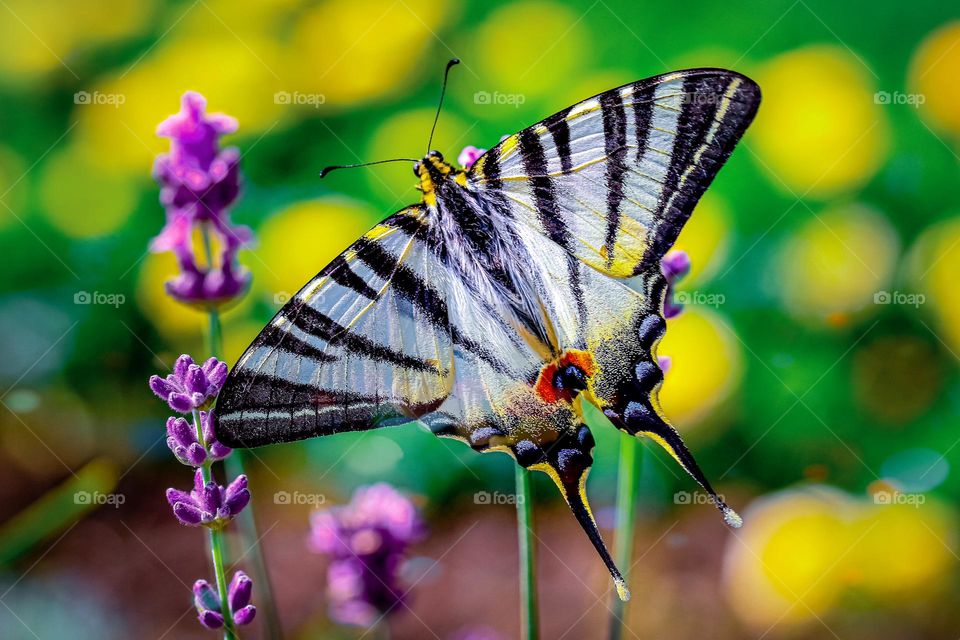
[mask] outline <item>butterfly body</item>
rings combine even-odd
[[[676,431],[661,412],[656,396],[663,379],[655,348],[664,331],[663,302],[667,284],[659,265],[698,200],[752,119],[759,102],[759,89],[747,78],[725,70],[694,69],[632,83],[574,105],[502,141],[467,170],[452,166],[433,150],[413,166],[423,200],[385,219],[325,268],[280,311],[234,367],[217,406],[218,436],[229,446],[253,446],[419,420],[439,436],[457,438],[478,451],[507,451],[521,466],[547,473],[555,482],[625,596],[625,586],[602,541],[586,500],[585,481],[592,462],[593,438],[583,419],[583,402],[594,404],[623,432],[654,438],[708,491],[731,525],[739,519],[715,494]]]

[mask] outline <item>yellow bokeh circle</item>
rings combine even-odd
[[[921,114],[937,127],[960,135],[960,50],[960,21],[954,21],[939,28],[926,38],[915,53],[910,66],[909,83],[913,92],[922,98],[921,106]]]
[[[254,274],[253,292],[258,299],[279,305],[298,291],[327,264],[363,234],[376,222],[377,218],[370,210],[348,200],[331,198],[296,203],[273,215],[261,227],[258,233],[258,246],[252,251],[246,262]]]
[[[691,259],[691,271],[682,281],[682,287],[695,286],[709,280],[726,260],[729,248],[729,210],[725,200],[719,196],[708,191],[699,202],[689,220],[681,232],[675,244],[675,249],[686,251]]]
[[[495,10],[475,32],[471,64],[484,83],[491,85],[478,88],[491,94],[498,92],[504,95],[530,97],[539,96],[567,84],[581,66],[584,52],[589,49],[584,24],[579,15],[568,7],[550,2],[537,0],[510,4]],[[484,102],[474,102],[481,109]],[[489,104],[496,104],[492,97]]]
[[[688,305],[680,316],[668,321],[668,329],[658,348],[658,355],[671,357],[671,366],[666,375],[659,397],[663,412],[680,430],[692,428],[709,416],[729,397],[739,384],[742,366],[742,358],[739,343],[732,329],[723,322],[718,314],[701,306]]]
[[[851,314],[877,308],[875,302],[890,286],[899,253],[899,240],[889,222],[879,213],[863,205],[852,204],[836,206],[814,214],[786,241],[777,258],[777,289],[790,313],[798,318],[826,322],[833,320],[840,314]]]
[[[773,173],[772,182],[796,194],[824,197],[857,189],[873,176],[885,160],[889,146],[886,107],[877,100],[871,74],[862,61],[845,49],[835,46],[819,45],[791,51],[775,58],[762,67],[755,76],[763,92],[763,102],[751,131],[752,140],[766,168]]]
[[[933,313],[937,319],[936,334],[956,352],[960,352],[960,288],[957,284],[957,276],[960,272],[960,218],[956,216],[933,225],[924,231],[909,252],[907,263],[912,292],[924,295],[922,308]]]
[[[125,222],[136,207],[139,192],[137,180],[132,176],[104,171],[86,161],[88,156],[77,152],[75,147],[69,147],[63,151],[53,153],[47,160],[41,173],[39,195],[43,213],[52,225],[66,235],[76,238],[88,238],[106,235],[115,231]]]

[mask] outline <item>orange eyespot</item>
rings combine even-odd
[[[546,364],[541,370],[534,387],[537,394],[545,401],[549,403],[554,403],[561,400],[572,401],[579,392],[587,388],[589,378],[595,373],[595,365],[593,357],[589,352],[580,350],[567,350],[556,361]]]

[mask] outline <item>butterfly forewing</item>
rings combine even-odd
[[[674,241],[693,208],[754,117],[761,96],[755,82],[733,72],[713,69],[697,69],[663,75],[616,88],[570,107],[502,141],[476,162],[469,178],[480,189],[504,194],[511,214],[558,243],[595,269],[616,277],[629,277],[655,266]]]
[[[441,277],[433,254],[426,249],[421,207],[410,207],[379,224],[318,274],[273,319],[234,366],[217,406],[219,436],[226,441],[251,447],[412,420],[439,406],[449,393],[453,382],[453,352],[444,299],[435,281]]]

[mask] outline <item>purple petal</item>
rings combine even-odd
[[[231,454],[233,450],[229,447],[214,440],[209,446],[210,457],[215,460],[222,460]]]
[[[199,443],[194,443],[185,449],[183,455],[184,458],[191,466],[198,467],[206,461],[207,457],[207,452]]]
[[[184,384],[186,392],[192,395],[199,394],[201,397],[206,394],[208,386],[208,381],[202,369],[196,365],[191,365],[188,370],[184,380]]]
[[[194,474],[194,485],[193,494],[197,496],[201,494],[205,485],[202,472],[200,469],[197,469]]]
[[[208,581],[201,579],[194,582],[193,589],[195,606],[200,610],[208,610],[219,611],[221,606],[220,598]]]
[[[218,629],[223,626],[224,622],[223,616],[219,613],[208,610],[203,610],[198,613],[198,619],[203,626],[209,629]]]
[[[194,427],[187,422],[183,417],[171,417],[167,419],[166,427],[168,436],[173,439],[176,443],[183,447],[188,447],[193,444],[197,443],[196,431]]]
[[[200,504],[203,509],[211,513],[216,513],[223,505],[223,488],[211,481],[205,485],[200,493]]]
[[[172,506],[174,514],[181,523],[186,526],[198,526],[204,519],[203,514],[200,509],[193,505],[182,502],[178,502]]]
[[[179,380],[183,381],[189,368],[194,363],[193,359],[188,354],[184,354],[179,357],[175,363],[173,371],[174,376]]]
[[[242,571],[237,571],[233,577],[228,589],[228,602],[231,611],[237,611],[248,605],[250,601],[253,585],[253,581]]]
[[[172,393],[168,399],[168,403],[171,409],[179,413],[190,413],[195,407],[191,398],[191,397],[183,393]]]
[[[207,374],[211,386],[215,388],[218,392],[222,387],[226,380],[228,373],[228,368],[225,362],[218,362],[216,366]]]
[[[231,496],[225,501],[224,506],[229,513],[231,517],[236,515],[246,507],[249,502],[251,495],[248,489],[244,488]]]
[[[152,375],[149,379],[149,387],[158,397],[166,401],[168,397],[175,390],[174,386],[169,383],[166,379],[156,375]]]
[[[171,506],[173,506],[178,503],[195,504],[193,498],[189,493],[173,488],[168,488],[166,491],[166,498]]]
[[[248,487],[248,479],[245,474],[241,474],[233,481],[228,485],[225,492],[228,499],[234,494]]]
[[[253,605],[247,605],[233,613],[235,623],[240,626],[243,626],[249,624],[254,620],[256,613],[256,607]]]

